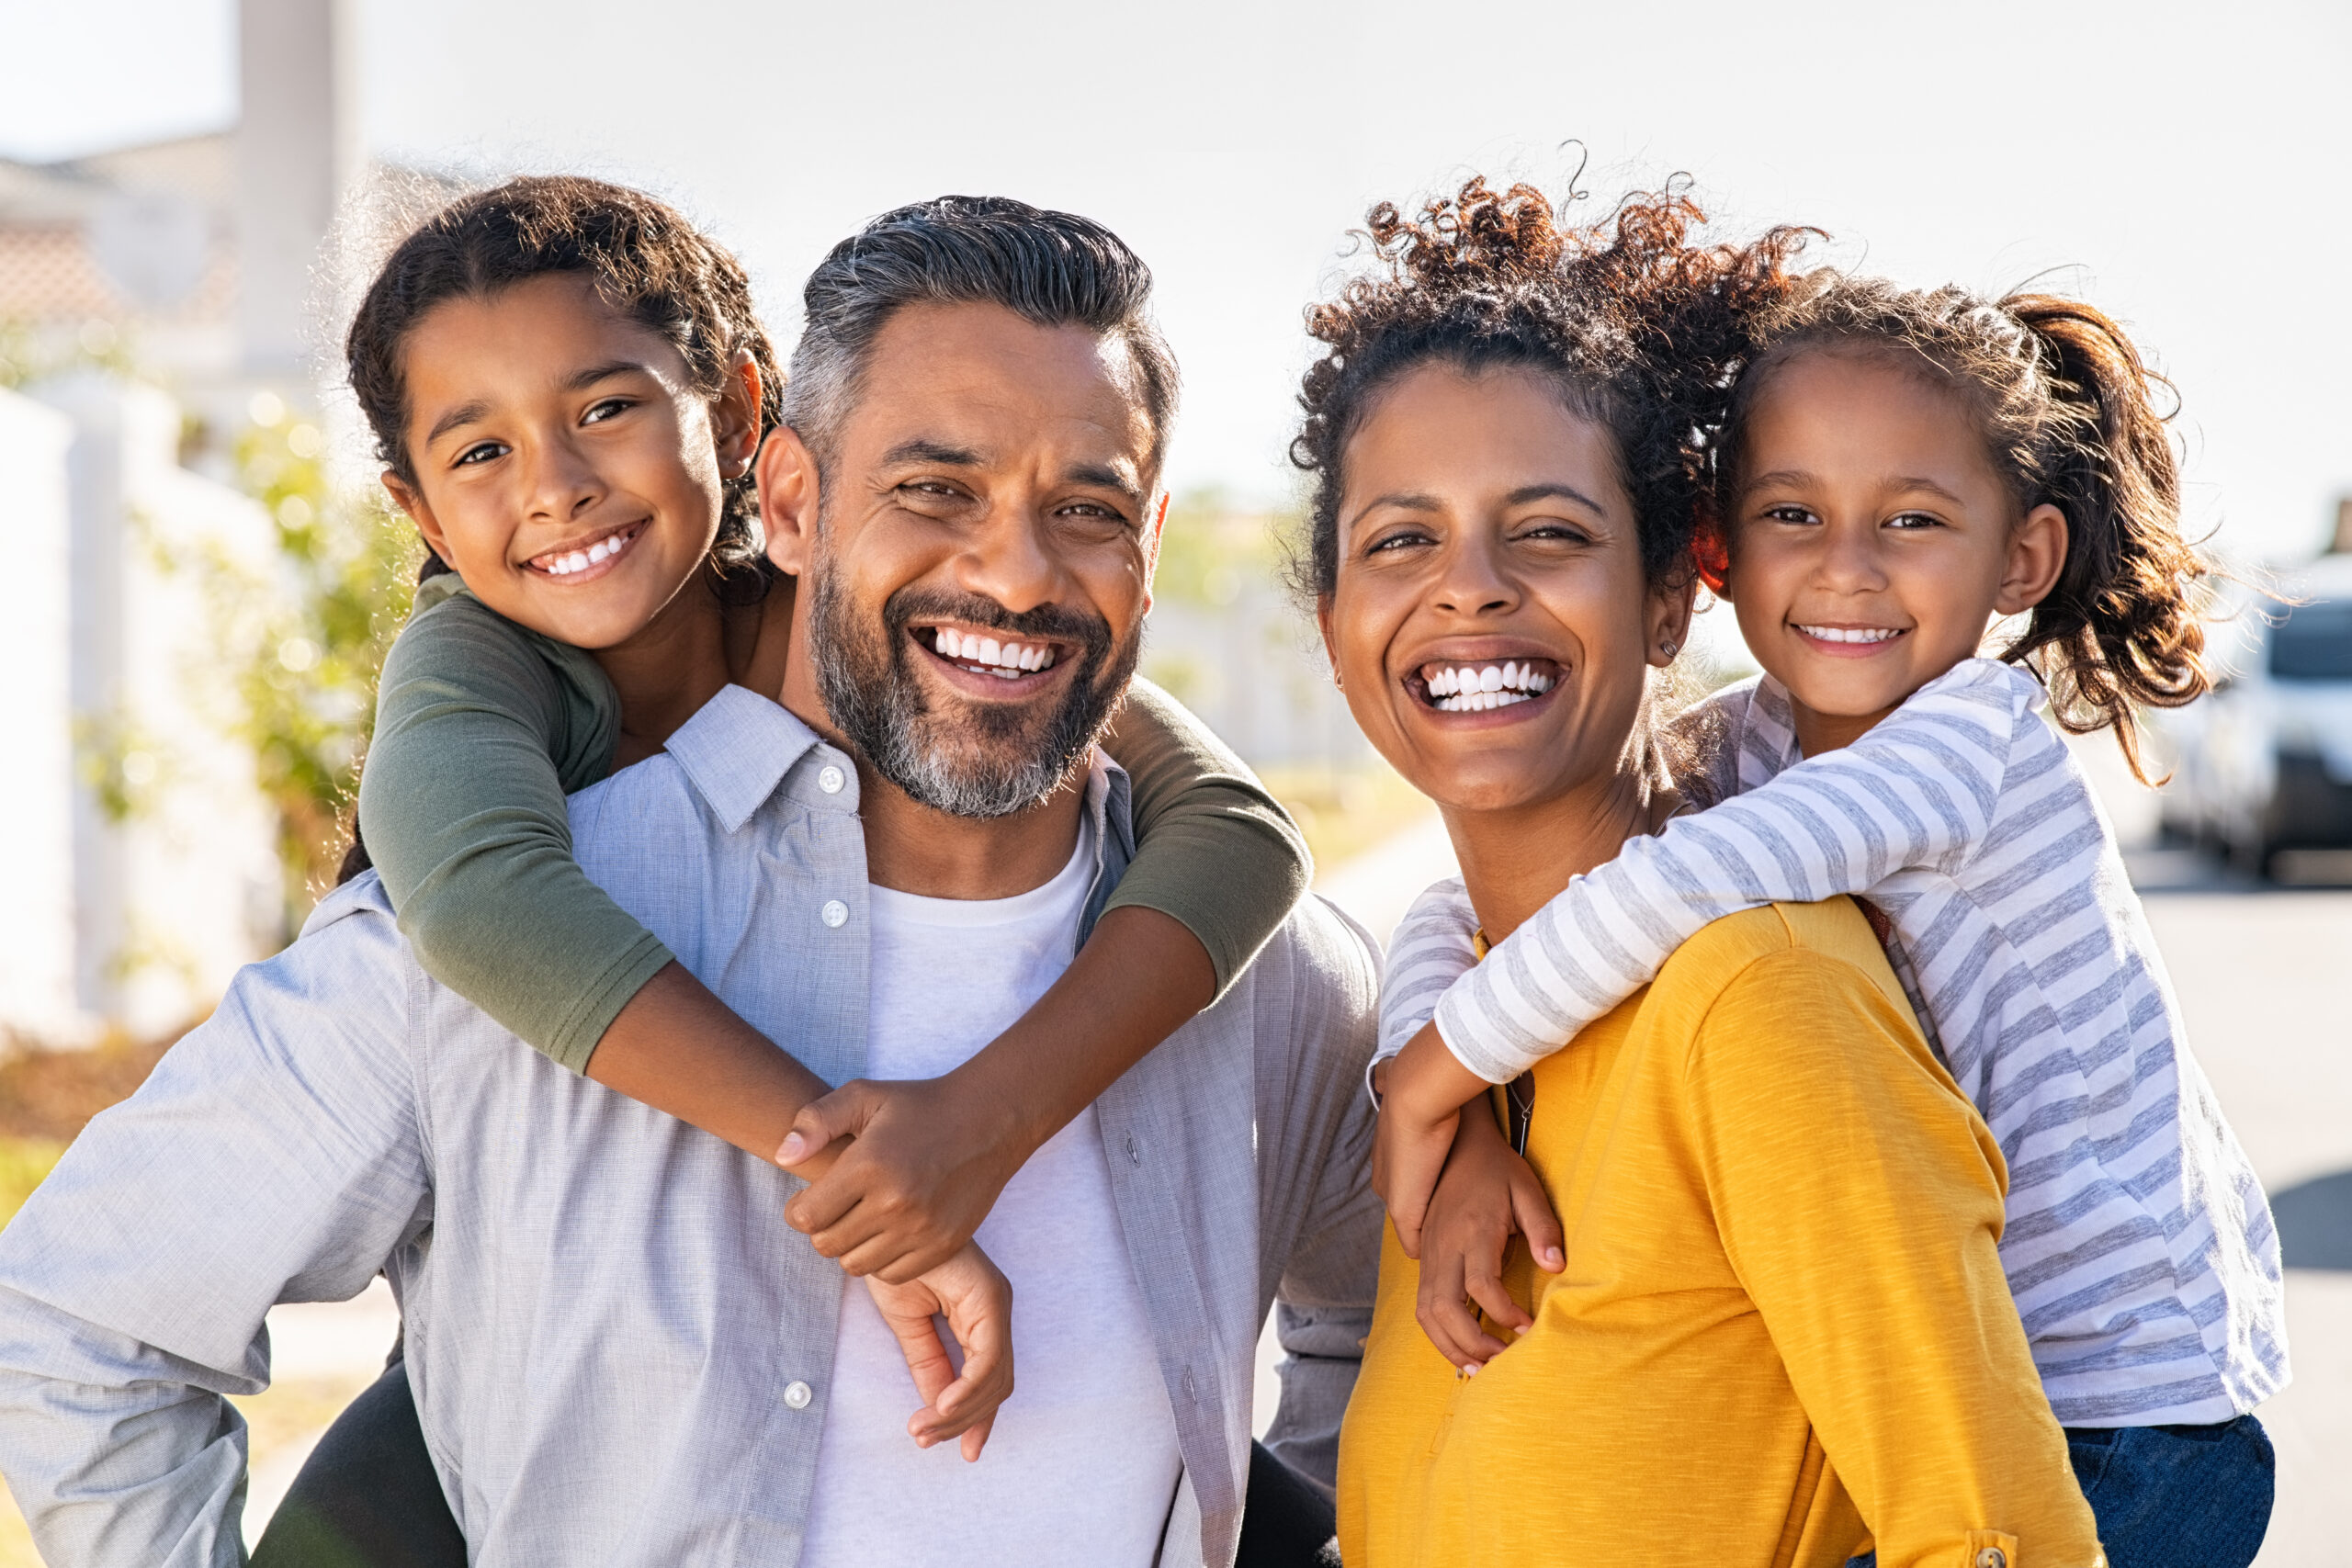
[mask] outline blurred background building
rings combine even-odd
[[[11,829],[0,852],[0,1028],[57,1041],[164,1030],[206,1009],[235,967],[282,942],[289,915],[281,814],[266,785],[247,685],[256,652],[308,671],[319,660],[282,637],[262,649],[291,583],[280,534],[313,500],[275,495],[254,433],[277,433],[279,469],[322,456],[306,337],[312,270],[356,161],[348,112],[349,18],[333,0],[245,0],[242,29],[243,115],[234,129],[42,164],[0,160],[0,506],[11,522],[16,604],[0,624],[0,722],[16,739],[0,787]]]

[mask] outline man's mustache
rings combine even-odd
[[[1090,657],[1107,650],[1114,640],[1106,619],[1057,604],[1044,604],[1018,614],[984,596],[909,588],[895,592],[884,604],[883,618],[895,645],[899,635],[914,621],[949,621],[1035,639],[1078,643]]]

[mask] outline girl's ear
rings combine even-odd
[[[455,566],[446,544],[445,533],[420,490],[389,468],[380,474],[380,480],[396,503],[415,524],[428,547],[446,563]]]
[[[738,349],[729,363],[727,380],[712,408],[713,434],[722,479],[734,479],[751,468],[758,455],[763,384],[756,361],[748,351]]]
[[[2018,615],[2038,605],[2055,587],[2064,568],[2069,544],[2069,529],[2064,513],[2055,505],[2045,503],[2034,507],[2012,534],[2003,576],[1994,606],[1998,615]]]
[[[1719,518],[1710,511],[1702,513],[1694,533],[1692,549],[1699,579],[1719,598],[1729,601],[1727,539]]]
[[[768,558],[782,572],[797,578],[813,557],[820,513],[820,478],[815,459],[795,430],[779,425],[759,448],[756,463],[756,484]]]

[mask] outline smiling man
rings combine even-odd
[[[1231,1564],[1253,1475],[1253,1348],[1271,1304],[1290,1356],[1269,1448],[1328,1483],[1373,1295],[1381,1213],[1366,1181],[1370,1118],[1356,1085],[1370,1052],[1377,964],[1363,933],[1308,899],[1224,998],[1124,1075],[1009,1181],[978,1238],[1013,1282],[1016,1385],[978,1463],[909,1440],[910,1374],[869,1298],[785,1221],[781,1175],[527,1051],[416,966],[371,875],[336,891],[287,954],[252,970],[131,1103],[97,1121],[0,1244],[0,1464],[53,1561],[234,1563],[243,1449],[223,1398],[266,1378],[262,1314],[274,1301],[349,1296],[383,1269],[402,1298],[409,1379],[441,1483],[476,1562]],[[1005,201],[947,198],[888,214],[839,247],[812,277],[786,418],[758,462],[770,556],[800,580],[783,704],[729,687],[671,737],[666,751],[572,798],[581,864],[742,1015],[827,1079],[935,1077],[975,1053],[1048,987],[1104,905],[1134,850],[1126,780],[1095,744],[1132,676],[1149,597],[1175,369],[1148,319],[1148,272],[1098,224]]]

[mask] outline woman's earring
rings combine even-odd
[[[1661,652],[1664,658],[1669,660],[1673,659],[1679,650],[1679,645],[1677,640],[1669,638],[1661,644]]]

